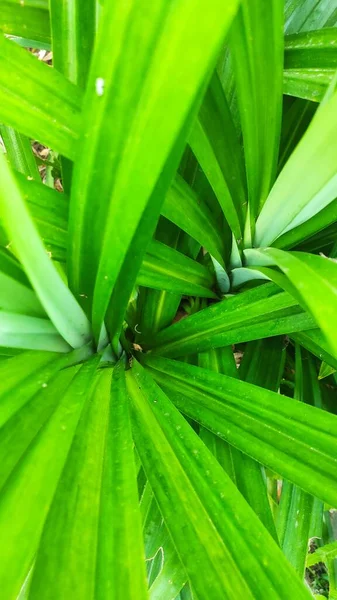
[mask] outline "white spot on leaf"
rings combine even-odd
[[[100,77],[96,79],[95,86],[96,92],[99,97],[103,96],[104,92],[104,88],[105,82],[103,78]]]

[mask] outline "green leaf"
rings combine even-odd
[[[225,251],[222,232],[219,223],[205,202],[203,202],[187,183],[181,177],[177,176],[167,193],[164,203],[161,210],[161,214],[174,223],[203,246],[219,261],[221,265],[224,265],[224,258]],[[205,228],[205,222],[209,224]]]
[[[269,248],[253,251],[254,255],[264,257],[269,261],[269,264],[276,264],[286,275],[291,284],[296,291],[296,297],[299,297],[304,305],[308,308],[325,335],[334,356],[337,357],[337,342],[334,333],[334,324],[336,320],[337,292],[337,266],[334,260],[305,253],[297,252],[287,252],[277,249]]]
[[[286,351],[285,353],[284,337],[275,337],[273,338],[253,341],[248,343],[245,348],[243,357],[239,369],[239,377],[243,380],[273,391],[278,392],[283,371]]]
[[[68,455],[85,400],[91,395],[91,388],[97,363],[97,358],[82,366],[66,393],[60,400],[56,410],[21,459],[4,489],[0,499],[0,525],[1,539],[0,552],[2,567],[0,578],[2,592],[6,598],[15,598],[31,565],[37,549],[46,517],[57,487],[58,482]],[[10,571],[12,577],[7,577]]]
[[[282,548],[287,558],[299,574],[303,578],[305,570],[305,561],[309,538],[313,532],[316,536],[317,531],[311,532],[313,522],[317,520],[322,531],[323,503],[306,492],[286,481],[283,481],[281,497],[277,513],[277,528]],[[321,407],[322,403],[315,366],[310,356],[297,344],[295,350],[295,382],[294,399]],[[321,530],[319,537],[323,536]]]
[[[18,313],[35,317],[45,317],[46,315],[44,310],[30,286],[22,283],[16,279],[14,268],[12,273],[8,274],[7,275],[6,270],[10,271],[11,262],[15,265],[14,261],[4,253],[0,252],[0,269],[4,264],[5,268],[5,271],[1,269],[0,274],[0,311],[10,311],[13,313]]]
[[[308,554],[306,558],[306,566],[309,567],[314,565],[320,562],[326,562],[337,557],[337,541],[325,545],[318,548],[312,553]]]
[[[146,551],[147,572],[149,587],[149,597],[153,600],[161,600],[169,588],[172,597],[179,593],[187,580],[187,576],[165,524],[154,495],[147,480],[145,489],[150,492],[151,503],[145,520],[143,533]],[[146,495],[145,490],[140,503],[143,504],[143,499]]]
[[[41,318],[14,313],[6,312],[0,309],[0,345],[9,347],[26,349],[41,350],[47,350],[53,352],[69,352],[71,347],[58,333],[51,321]],[[18,290],[16,286],[11,285],[10,293],[19,293],[23,290]],[[0,284],[2,280],[2,274],[0,274]],[[19,307],[26,311],[26,307]]]
[[[269,598],[289,598],[289,592],[303,598],[309,597],[307,590],[293,574],[281,553],[254,513],[244,501],[228,476],[165,395],[144,371],[134,362],[132,370],[127,372],[127,384],[132,406],[132,419],[134,435],[138,451],[167,526],[183,561],[192,587],[197,596],[212,599],[236,597],[263,598],[267,589]],[[228,565],[225,572],[222,564]]]
[[[49,187],[25,177],[17,172],[13,171],[17,183],[24,198],[28,205],[30,214],[33,218],[48,254],[51,259],[65,262],[68,239],[67,228],[68,210],[67,199],[64,195]],[[4,246],[12,250],[11,239],[0,228],[0,243]]]
[[[248,503],[258,516],[263,524],[275,540],[277,541],[275,526],[268,501],[266,484],[261,466],[254,460],[215,435],[206,429],[200,427],[199,435],[206,445],[211,451],[226,471]],[[235,363],[232,348],[228,347],[214,350],[199,354],[198,364],[202,367],[214,372],[235,377],[240,375]]]
[[[302,69],[288,69],[284,70],[283,85],[283,93],[292,96],[312,101],[313,102],[321,102],[323,99],[329,86],[332,81],[335,74],[335,68],[318,69],[308,68],[304,68]]]
[[[84,89],[89,69],[95,36],[96,24],[96,0],[85,0],[85,3],[78,0],[50,0],[50,12],[52,39],[53,66],[65,76],[68,80]]]
[[[315,0],[315,3],[311,0],[286,0],[285,5],[285,27],[287,34],[296,33],[302,31],[309,31],[321,28],[327,26],[335,26],[337,19],[336,13],[337,9],[337,4],[336,0]]]
[[[169,356],[183,356],[190,353],[202,351],[244,341],[290,332],[296,325],[299,330],[314,328],[313,320],[302,313],[294,299],[288,293],[283,293],[273,284],[266,284],[224,300],[200,312],[178,322],[148,339],[144,339],[144,346],[151,349],[152,353]]]
[[[234,234],[238,240],[243,237],[244,219],[247,202],[244,177],[244,170],[241,151],[232,119],[225,95],[216,72],[212,78],[199,112],[198,118],[195,123],[189,138],[189,143],[215,194],[226,218]]]
[[[46,392],[49,380],[63,367],[67,365],[68,357],[61,356],[50,352],[25,352],[9,360],[2,362],[0,366],[1,385],[0,386],[1,407],[0,414],[0,427],[17,412],[22,406],[36,394],[41,391]]]
[[[322,231],[324,234],[324,229],[337,221],[337,200],[334,200],[324,208],[307,220],[283,234],[273,242],[273,247],[284,249],[292,248],[302,241],[306,240],[316,233]]]
[[[265,204],[256,224],[255,246],[268,246],[281,234],[307,220],[328,205],[336,196],[336,167],[337,153],[334,132],[337,126],[337,93],[335,93],[322,105],[316,113],[308,129],[279,176]],[[293,192],[296,188],[296,202],[293,201]]]
[[[313,496],[305,492],[293,484],[287,481],[283,481],[281,497],[278,512],[277,529],[281,544],[282,549],[286,557],[296,570],[302,579],[304,575],[305,563],[308,542],[310,523],[313,506]]]
[[[319,373],[318,378],[320,380],[325,378],[329,376],[337,371],[337,365],[336,363],[336,367],[334,367],[330,365],[325,362],[322,362]]]
[[[158,383],[168,391],[176,406],[184,413],[250,456],[291,481],[306,491],[333,505],[337,502],[335,481],[337,470],[335,429],[337,424],[337,417],[311,406],[304,405],[289,398],[235,379],[176,361],[144,355],[145,364]]]
[[[185,144],[185,140],[199,104],[199,94],[197,96],[172,149],[148,202],[145,210],[141,218],[135,234],[129,247],[110,299],[106,317],[107,328],[109,332],[110,338],[114,340],[114,345],[118,354],[118,345],[115,341],[118,337],[118,334],[122,327],[126,309],[135,284],[138,272],[141,266],[141,261],[144,255],[150,240],[151,233],[155,230],[156,222],[158,218],[158,202],[160,203],[164,196],[175,172]]]
[[[237,7],[237,0],[231,0],[219,14],[221,3],[217,1],[211,10],[205,10],[205,0],[199,0],[193,7],[185,1],[172,6],[163,1],[143,7],[136,3],[125,5],[105,1],[84,104],[83,121],[91,120],[91,136],[84,133],[80,143],[81,153],[74,170],[70,218],[71,244],[69,258],[69,269],[71,286],[77,296],[82,293],[91,297],[95,287],[92,314],[95,336],[99,335],[111,294],[133,238],[139,225],[161,173],[207,75]],[[162,198],[161,193],[156,204],[152,198],[152,212],[159,215]],[[113,40],[113,53],[106,51],[107,40]],[[207,42],[207,53],[200,43],[201,35]],[[139,43],[139,31],[142,31],[142,44]],[[192,17],[195,25],[192,29],[189,24]],[[166,112],[164,121],[162,117],[163,106]],[[172,52],[166,53],[168,42]],[[198,14],[203,15],[203,19],[195,19]],[[175,86],[170,85],[174,76]],[[123,35],[128,27],[127,38]]]
[[[337,360],[331,353],[331,349],[327,343],[325,338],[322,333],[319,329],[313,329],[307,331],[292,333],[290,337],[295,341],[315,355],[320,359],[324,361],[333,367],[337,369]]]
[[[30,391],[30,396],[23,406],[19,407],[17,411],[2,426],[0,432],[0,452],[2,468],[1,469],[0,488],[3,488],[10,475],[29,446],[39,433],[58,405],[60,398],[66,391],[79,368],[77,366],[62,370],[50,379],[46,386],[42,388],[41,383],[34,394],[32,387]],[[48,381],[47,373],[45,368],[44,372],[40,371],[36,374],[39,378],[43,377]],[[19,389],[13,389],[16,400],[20,393]]]
[[[301,33],[285,36],[285,50],[284,65],[285,69],[325,69],[323,68],[333,69],[337,69],[337,28],[327,28],[314,31]]]
[[[25,38],[28,36],[32,40],[46,44],[50,44],[50,29],[48,7],[48,1],[40,0],[25,0],[23,5],[21,0],[3,0],[1,4],[0,23],[0,29],[7,35],[21,36]]]
[[[297,98],[284,97],[283,108],[283,115],[280,145],[279,163],[278,166],[280,172],[287,161],[307,129],[317,109],[317,104]]]
[[[17,132],[13,129],[4,125],[0,125],[0,133],[6,149],[7,156],[12,167],[27,176],[40,180],[40,177],[35,157],[33,153],[30,141],[27,137]]]
[[[187,578],[185,571],[178,556],[172,540],[167,532],[163,547],[164,563],[160,572],[152,584],[149,589],[149,596],[150,600],[161,600],[167,593],[168,588],[172,596],[180,591],[186,582]]]
[[[171,324],[177,312],[181,300],[181,296],[177,294],[173,294],[164,290],[141,289],[137,303],[137,315],[136,319],[139,323],[139,329],[145,336],[149,333],[153,334],[157,331]],[[173,247],[191,258],[195,259],[200,249],[199,244],[189,236],[165,218],[160,217],[156,231],[156,239]]]
[[[113,381],[110,401],[111,369],[101,371],[92,395],[88,397],[57,489],[44,528],[37,556],[30,593],[30,598],[50,597],[54,595],[87,598],[94,595],[98,598],[134,598],[136,593],[138,598],[147,598],[144,567],[134,461],[125,384],[121,378]],[[128,534],[132,530],[132,539]]]
[[[183,254],[158,241],[152,241],[148,249],[137,278],[137,283],[143,286],[161,290],[167,290],[177,294],[217,298],[210,288],[214,285],[214,279],[208,269],[199,263],[187,257]]]
[[[261,209],[266,199],[275,177],[278,154],[281,123],[282,98],[283,58],[283,3],[278,0],[271,0],[267,3],[262,0],[243,0],[230,34],[230,45],[233,61],[244,146],[250,213],[252,221]]]
[[[65,340],[73,347],[80,347],[90,339],[90,327],[85,315],[58,273],[47,255],[25,203],[21,193],[12,174],[9,169],[4,158],[0,155],[0,172],[3,185],[0,197],[0,216],[9,235],[14,248],[18,255],[33,286],[41,303],[57,329]]]
[[[70,158],[74,157],[80,122],[81,92],[56,70],[51,68],[16,44],[6,38],[1,33],[0,38],[0,121],[11,126],[19,132],[33,138]]]
[[[97,598],[123,598],[132,600],[136,597],[141,600],[147,598],[144,561],[144,551],[141,533],[141,517],[138,505],[138,497],[136,483],[136,469],[134,457],[134,445],[132,437],[128,402],[123,365],[116,365],[113,374],[111,392],[109,422],[104,469],[103,492],[101,508],[100,533],[98,551],[97,586]]]

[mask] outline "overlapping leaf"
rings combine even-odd
[[[139,366],[135,365],[127,374],[127,384],[132,404],[133,428],[137,449],[172,538],[179,547],[180,555],[188,574],[192,586],[198,596],[212,598],[239,596],[243,594],[247,598],[263,598],[267,589],[270,598],[288,597],[290,588],[300,597],[309,595],[293,574],[276,545],[218,463],[165,395]],[[224,560],[230,569],[223,570]],[[247,554],[247,542],[251,550]],[[251,551],[253,543],[256,551]]]

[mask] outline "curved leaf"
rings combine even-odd
[[[334,93],[317,111],[308,129],[280,174],[262,210],[256,224],[256,233],[254,245],[260,247],[267,246],[288,229],[294,227],[314,215],[336,198],[337,186],[336,168],[337,152],[335,141],[335,132],[337,128],[337,93]],[[294,202],[294,190],[296,190],[296,202]]]
[[[270,264],[276,264],[285,274],[296,291],[296,296],[301,298],[303,303],[310,311],[325,335],[329,343],[334,356],[337,357],[337,343],[335,333],[335,327],[337,327],[337,265],[334,260],[306,253],[298,252],[287,252],[277,249],[269,248],[252,251],[257,256],[266,257]]]
[[[13,243],[14,248],[17,253],[34,288],[41,303],[57,329],[68,343],[74,347],[80,347],[90,339],[90,326],[82,310],[54,267],[47,255],[16,182],[3,156],[0,156],[0,171],[2,182],[0,197],[0,216]]]

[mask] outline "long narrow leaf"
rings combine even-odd
[[[270,0],[267,4],[262,0],[243,0],[231,31],[230,44],[233,60],[244,146],[250,213],[252,219],[259,213],[266,199],[275,177],[281,123],[283,60],[283,3],[278,0]]]
[[[308,219],[328,205],[336,196],[336,159],[335,130],[337,126],[337,93],[334,93],[317,111],[310,126],[279,176],[257,221],[256,228],[255,246],[268,246],[282,233]],[[293,201],[294,188],[296,191],[296,202]]]
[[[306,317],[298,307],[297,303],[289,294],[283,293],[273,284],[266,284],[223,301],[187,318],[180,321],[144,341],[146,348],[150,348],[156,354],[171,356],[180,356],[197,351],[201,351],[255,338],[250,336],[250,330],[256,326],[255,336],[259,330],[263,333],[259,337],[267,337],[286,332],[288,326],[290,332],[292,328],[292,319],[297,322],[300,329],[309,329],[314,320]],[[262,329],[265,322],[267,326],[267,330]],[[245,335],[249,336],[243,339],[240,334]],[[281,323],[284,317],[285,322]]]
[[[187,257],[166,245],[159,242],[152,242],[150,245],[142,264],[137,280],[139,285],[152,288],[167,290],[175,293],[196,296],[213,297],[217,296],[210,290],[215,281],[208,270],[199,263]]]
[[[337,344],[334,332],[336,321],[337,291],[337,266],[334,260],[305,253],[297,252],[287,252],[277,249],[270,248],[252,251],[253,255],[265,257],[270,264],[275,264],[280,267],[285,274],[296,291],[296,296],[300,297],[303,303],[310,311],[325,335],[335,356],[337,356]]]
[[[82,310],[54,267],[47,255],[16,182],[7,165],[4,158],[0,155],[0,170],[2,185],[0,197],[0,215],[9,234],[14,247],[36,292],[38,297],[55,326],[64,338],[72,347],[81,347],[90,337],[90,331],[89,324]]]
[[[19,463],[13,473],[0,499],[0,524],[1,538],[0,551],[2,566],[0,577],[2,593],[7,598],[17,597],[19,591],[35,555],[45,520],[69,451],[85,400],[90,395],[92,382],[98,359],[87,363],[79,371],[51,417]],[[7,576],[11,571],[11,578]]]
[[[93,48],[96,26],[96,0],[91,0],[50,0],[50,13],[52,40],[53,62],[54,67],[58,70],[69,80],[73,83],[81,87],[85,87],[86,80],[90,65],[90,60]]]
[[[236,597],[262,598],[267,590],[270,598],[289,598],[289,588],[300,597],[308,597],[307,592],[290,570],[281,553],[256,516],[244,501],[227,475],[162,391],[138,365],[134,365],[132,371],[127,374],[127,383],[133,409],[133,428],[139,453],[165,520],[182,558],[192,586],[198,596],[212,599]],[[197,554],[192,551],[196,544],[198,548]],[[225,560],[228,568],[224,572],[223,565]]]
[[[130,245],[162,170],[206,76],[237,7],[237,1],[233,0],[219,13],[220,2],[205,11],[206,3],[201,0],[192,7],[185,1],[172,6],[163,1],[141,6],[136,2],[125,5],[113,2],[105,2],[83,112],[84,121],[91,121],[92,135],[83,134],[81,142],[81,156],[75,167],[71,206],[70,227],[72,242],[70,249],[70,282],[75,293],[91,296],[95,287],[92,313],[94,331],[98,336],[110,297]],[[158,201],[152,205],[153,212],[159,214],[163,196],[158,195]],[[208,39],[207,52],[200,45],[200,35]],[[108,164],[110,169],[91,169],[92,165]],[[106,40],[113,40],[112,52],[106,52]],[[166,108],[166,119],[162,119],[162,107]],[[142,45],[139,44],[139,31],[142,31]],[[190,28],[191,17],[196,26]],[[168,42],[172,52],[166,53]],[[104,150],[104,162],[99,156]],[[108,18],[104,18],[104,11],[108,11]],[[203,15],[202,19],[195,18],[198,14]],[[172,76],[176,83],[172,87]],[[93,199],[99,199],[99,206]]]
[[[241,450],[285,477],[300,487],[332,505],[336,504],[336,490],[335,481],[337,470],[335,429],[337,424],[337,417],[319,409],[296,402],[287,397],[226,376],[213,373],[197,367],[166,359],[146,357],[146,365],[160,385],[165,388],[176,405],[180,410]]]

